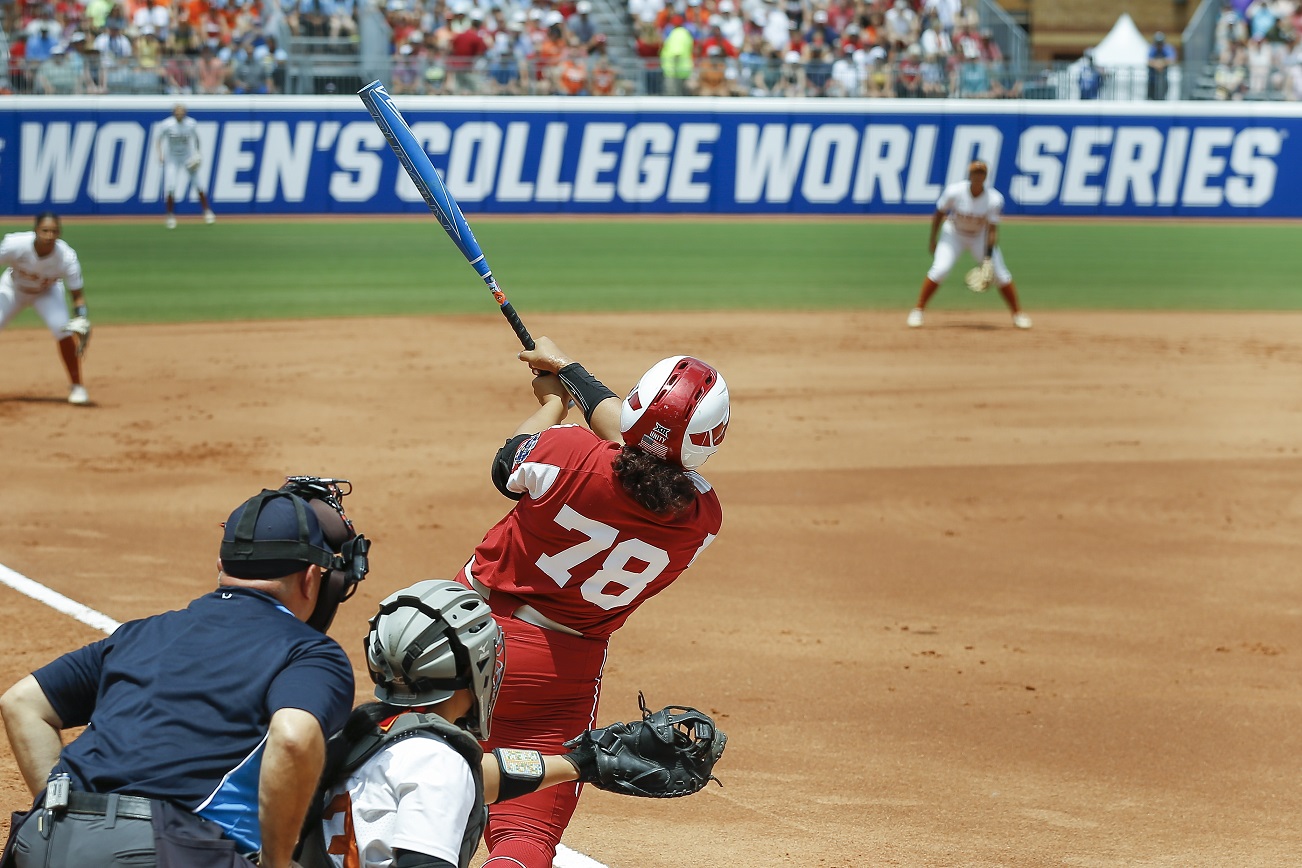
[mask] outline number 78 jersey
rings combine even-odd
[[[524,495],[513,510],[490,529],[475,552],[471,570],[473,577],[496,594],[511,594],[548,617],[589,637],[608,638],[638,606],[670,585],[716,537],[721,525],[721,508],[715,491],[695,472],[688,473],[699,491],[694,503],[683,512],[663,517],[644,509],[624,491],[611,466],[621,447],[575,424],[551,427],[526,440],[517,450],[506,487]]]

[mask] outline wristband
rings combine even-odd
[[[74,316],[81,317],[88,317],[88,311],[87,307],[84,303],[75,305],[73,309]]]
[[[500,770],[498,797],[494,804],[534,792],[539,789],[543,779],[545,770],[542,756],[539,751],[505,748],[496,748],[492,753],[498,764]]]
[[[591,415],[596,406],[608,398],[617,397],[614,393],[577,363],[571,363],[558,372],[559,377],[583,411],[586,422],[591,423]]]

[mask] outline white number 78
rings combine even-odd
[[[584,516],[566,504],[559,511],[554,520],[563,528],[579,532],[589,538],[553,555],[541,555],[535,564],[560,587],[564,587],[572,580],[572,571],[580,564],[608,550],[608,554],[599,569],[581,585],[581,593],[584,599],[605,611],[629,604],[669,566],[670,556],[664,550],[636,538],[626,539],[615,545],[618,529]],[[635,560],[643,562],[644,566],[635,572],[627,567]],[[714,535],[708,535],[693,559],[713,540]]]

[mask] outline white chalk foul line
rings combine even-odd
[[[5,566],[0,563],[0,582],[27,596],[106,634],[112,634],[121,624],[109,617],[69,598]],[[563,845],[558,845],[556,856],[553,863],[554,868],[608,868],[605,865]]]
[[[0,564],[0,582],[31,598],[43,603],[58,611],[107,634],[111,634],[120,626],[118,622],[101,613],[71,599]]]

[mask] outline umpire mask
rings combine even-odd
[[[327,631],[340,604],[351,597],[369,570],[368,553],[371,542],[357,532],[342,508],[342,498],[353,491],[348,480],[303,476],[291,476],[281,490],[305,499],[317,518],[327,546],[333,554],[328,564],[322,565],[324,570],[316,605],[307,623],[323,633]]]

